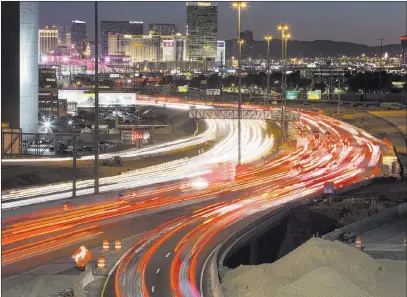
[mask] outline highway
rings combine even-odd
[[[207,171],[197,184],[195,179],[180,180],[169,184],[165,184],[126,196],[124,200],[93,203],[69,209],[48,209],[23,217],[3,221],[2,265],[16,263],[30,255],[35,258],[73,244],[79,244],[95,238],[99,239],[111,220],[120,218],[127,227],[137,214],[148,220],[152,213],[176,207],[179,211],[152,221],[152,225],[158,226],[156,230],[145,234],[129,252],[107,283],[106,296],[141,296],[195,296],[200,291],[201,271],[207,256],[228,234],[269,210],[290,201],[321,192],[326,181],[334,181],[337,188],[379,173],[380,142],[369,135],[344,123],[314,114],[302,112],[300,124],[294,125],[297,135],[297,144],[292,152],[280,154],[273,160],[260,167],[236,171],[235,181],[217,180]],[[262,146],[268,139],[263,137],[260,143],[248,150],[247,146],[255,136],[247,138],[244,148],[243,157],[249,160],[261,157]],[[274,140],[271,136],[264,150],[268,151]],[[141,228],[135,227],[129,233],[139,232]],[[235,154],[225,159],[234,160]],[[203,177],[213,182],[203,182]]]
[[[234,162],[237,158],[237,122],[230,120],[206,120],[207,130],[203,133],[196,136],[150,147],[138,151],[121,153],[121,157],[131,157],[148,154],[153,155],[162,154],[207,142],[220,137],[220,140],[213,149],[198,156],[185,160],[180,164],[173,162],[132,171],[124,175],[100,178],[100,192],[133,188],[196,177],[211,172],[209,167],[224,162]],[[71,196],[72,183],[60,183],[62,184],[37,187],[31,187],[27,189],[5,191],[2,195],[2,209],[8,209],[33,204],[63,199]],[[265,122],[246,120],[242,122],[242,148],[243,162],[250,162],[265,156],[273,145],[273,138],[266,134],[266,126]],[[94,181],[90,180],[77,182],[77,196],[92,194]],[[50,162],[55,162],[55,158],[50,158]],[[186,108],[182,104],[180,108]],[[41,162],[47,162],[47,158]]]
[[[229,184],[229,193],[234,193],[231,201],[226,194],[220,202],[195,211],[190,215],[182,216],[161,226],[154,232],[149,233],[138,242],[119,265],[113,279],[108,284],[108,291],[116,296],[201,296],[201,274],[206,254],[214,249],[225,237],[218,234],[229,234],[263,212],[282,205],[287,202],[321,192],[325,182],[334,181],[337,188],[352,183],[364,178],[376,170],[365,170],[369,168],[373,169],[378,163],[379,143],[367,135],[362,135],[351,127],[332,120],[316,121],[302,113],[302,123],[306,123],[308,131],[313,131],[317,128],[326,135],[329,133],[332,137],[322,141],[312,133],[312,138],[302,142],[293,153],[280,157],[263,167],[238,177],[237,182]],[[339,149],[336,144],[342,143]],[[160,272],[163,276],[159,277]]]

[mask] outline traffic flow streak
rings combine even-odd
[[[115,296],[192,296],[202,296],[200,282],[201,270],[204,259],[201,252],[213,250],[224,238],[213,240],[219,232],[226,234],[235,231],[234,227],[243,220],[249,221],[261,213],[283,205],[287,202],[305,198],[310,195],[321,193],[326,182],[334,182],[336,188],[351,184],[373,174],[379,174],[380,143],[377,139],[344,123],[324,117],[317,117],[309,113],[301,113],[302,123],[297,126],[298,134],[309,135],[298,140],[296,152],[279,156],[274,160],[266,165],[237,176],[237,181],[227,185],[229,191],[216,203],[166,224],[147,240],[141,239],[134,248],[129,251],[116,270],[114,282],[109,283],[115,287]],[[234,194],[234,199],[226,199],[230,192]]]
[[[235,142],[237,126],[233,123],[223,123],[219,120],[209,121],[214,123],[213,127],[217,126],[217,132],[225,137],[210,150],[188,160],[182,164],[176,164],[151,170],[140,170],[138,174],[130,174],[117,177],[118,182],[125,189],[133,188],[142,185],[141,181],[144,179],[144,184],[151,184],[160,182],[173,181],[172,183],[141,189],[136,193],[128,193],[120,200],[90,203],[74,207],[66,205],[62,208],[47,209],[19,217],[15,217],[3,220],[2,243],[2,264],[8,264],[23,259],[27,256],[32,256],[52,251],[66,245],[81,241],[81,237],[75,234],[85,228],[80,235],[86,238],[99,235],[104,225],[118,219],[123,219],[127,215],[146,214],[160,210],[184,206],[206,200],[216,198],[216,195],[225,191],[221,184],[214,183],[208,188],[197,191],[193,188],[199,183],[199,179],[195,179],[196,176],[211,175],[213,170],[213,164],[217,165],[221,162],[229,162],[234,160],[237,154]],[[266,133],[266,123],[259,121],[249,121],[243,121],[244,142],[246,146],[243,151],[243,160],[248,162],[267,154],[274,143],[274,138]],[[9,204],[16,205],[22,201],[17,201]],[[43,187],[45,191],[51,190]],[[59,194],[55,193],[51,197]]]
[[[181,164],[164,164],[160,166],[136,170],[123,175],[103,178],[100,179],[100,191],[103,192],[147,186],[154,184],[170,182],[198,176],[209,173],[208,166],[212,166],[222,162],[234,162],[237,155],[236,137],[237,123],[231,120],[227,121],[217,120],[207,120],[207,130],[190,142],[182,142],[184,146],[191,145],[192,141],[203,143],[214,139],[218,136],[220,140],[211,150],[195,157],[190,158]],[[8,209],[32,204],[58,200],[71,197],[71,183],[64,183],[62,184],[37,187],[21,190],[14,190],[2,195],[2,209]],[[273,145],[273,140],[271,136],[267,134],[267,127],[265,122],[249,120],[242,121],[242,132],[244,136],[242,140],[244,149],[243,154],[243,162],[250,162],[266,155]],[[86,180],[77,183],[77,196],[93,193],[94,180]],[[181,140],[160,146],[161,149],[166,151],[180,149]]]

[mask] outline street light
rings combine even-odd
[[[267,35],[263,38],[266,40],[267,44],[267,68],[266,72],[267,76],[267,104],[269,103],[270,87],[270,41],[272,40],[272,36],[271,35]]]
[[[241,48],[242,44],[241,37],[241,10],[247,7],[247,2],[233,2],[232,7],[238,10],[238,25],[237,29],[238,41],[238,164],[242,163],[241,162],[241,99],[242,101],[241,94]]]
[[[285,67],[286,51],[286,40],[292,36],[288,33],[285,31],[289,30],[289,26],[286,24],[281,24],[276,28],[280,31],[281,31],[282,49],[282,76],[281,97],[281,141],[283,144],[284,138],[284,107],[285,99],[286,79]]]

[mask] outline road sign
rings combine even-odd
[[[208,96],[213,96],[220,95],[220,89],[208,89],[207,88],[206,93]]]
[[[78,267],[85,267],[88,262],[92,259],[92,253],[83,246],[81,246],[72,256],[72,257],[75,261]]]
[[[383,156],[383,165],[387,165],[389,166],[396,162],[397,162],[397,157],[393,156]]]
[[[224,108],[226,109],[189,109],[189,118],[200,119],[238,119],[238,110],[236,109]],[[264,120],[281,121],[282,115],[281,110],[261,110],[243,109],[241,112],[241,119]],[[283,115],[283,120],[285,121],[296,122],[300,121],[300,114],[296,112],[285,111]]]
[[[320,100],[321,98],[321,90],[316,90],[318,91],[308,91],[307,94],[307,98],[310,100]]]
[[[185,86],[178,86],[178,92],[188,92],[188,85],[183,85]]]
[[[286,99],[297,99],[298,97],[298,91],[286,91]]]
[[[334,182],[328,182],[324,183],[324,193],[327,194],[334,194]]]
[[[143,139],[143,132],[141,131],[137,131],[133,132],[132,136],[133,140],[136,140]]]

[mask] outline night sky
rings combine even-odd
[[[254,2],[249,2],[249,8],[242,13],[242,30],[253,30],[255,40],[261,40],[266,33],[271,33],[274,37],[278,34],[275,28],[278,23],[286,22],[292,26],[293,38],[299,40],[330,40],[352,42],[378,46],[380,36],[385,39],[384,44],[398,44],[400,36],[406,34],[406,11],[405,2]],[[144,21],[144,30],[147,34],[149,23],[173,23],[178,25],[181,33],[185,35],[186,13],[185,2],[99,2],[99,20],[123,20]],[[40,2],[40,26],[49,25],[70,25],[72,20],[76,19],[86,21],[89,39],[94,41],[94,2]],[[218,27],[219,39],[229,39],[236,37],[237,13],[231,7],[231,2],[219,2]]]

